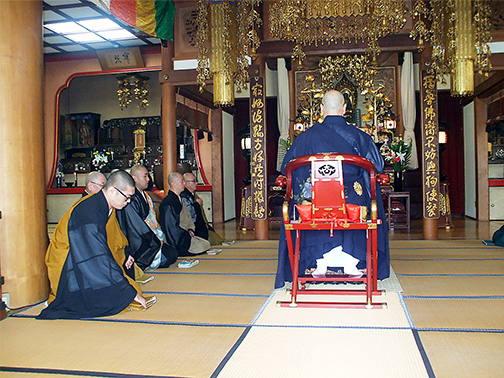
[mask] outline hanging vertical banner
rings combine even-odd
[[[422,141],[423,163],[423,198],[424,206],[423,215],[424,219],[439,219],[439,149],[438,126],[437,86],[435,75],[429,74],[427,70],[421,70],[421,107],[423,116],[422,123]]]
[[[266,109],[265,102],[264,81],[264,77],[250,77],[250,124],[251,146],[251,179],[252,201],[252,220],[263,220],[267,219],[267,187],[266,146],[265,113]]]

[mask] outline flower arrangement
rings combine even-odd
[[[92,164],[98,171],[102,171],[108,168],[109,168],[110,158],[111,153],[109,151],[103,150],[101,151],[94,151],[93,154],[94,158],[93,156]]]
[[[383,156],[386,162],[390,162],[395,172],[401,172],[405,171],[410,161],[411,157],[412,146],[409,144],[403,141],[401,137],[395,138],[390,142],[384,143],[380,149],[380,151]]]
[[[284,154],[288,151],[291,146],[293,142],[293,139],[290,135],[287,139],[281,138],[279,140],[280,147],[283,149],[284,153]]]

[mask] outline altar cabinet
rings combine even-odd
[[[109,316],[116,314],[127,308],[142,292],[137,283],[126,275],[123,266],[126,257],[125,253],[128,243],[119,226],[114,208],[110,209],[102,190],[95,194],[82,198],[62,217],[55,230],[46,255],[46,262],[51,288],[48,301],[48,307],[41,312],[37,319],[57,319],[61,318],[72,319]]]
[[[300,156],[321,153],[342,153],[359,155],[368,159],[374,164],[377,173],[382,173],[384,166],[384,160],[370,135],[347,123],[342,115],[327,115],[322,123],[317,123],[297,136],[284,158],[281,170],[285,175],[285,166],[291,160]],[[343,251],[359,260],[357,267],[361,269],[365,268],[366,256],[366,239],[365,230],[335,231],[332,238],[329,230],[307,230],[301,232],[299,272],[303,274],[307,268],[316,268],[316,260],[323,258],[324,254],[341,245]],[[345,192],[347,203],[370,207],[369,175],[365,170],[359,167],[343,164]],[[378,279],[384,279],[388,277],[390,272],[388,233],[383,203],[380,194],[380,188],[377,182],[377,196],[378,218],[382,221],[378,228]],[[284,287],[285,282],[292,282],[292,274],[286,240],[284,224],[282,223],[280,233],[278,261],[278,265],[275,283],[276,288]],[[310,165],[296,169],[293,173],[292,182],[294,203],[300,204],[310,195]],[[293,205],[288,212],[292,217]]]

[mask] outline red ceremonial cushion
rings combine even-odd
[[[295,205],[295,206],[298,211],[300,215],[302,223],[303,222],[310,222],[312,218],[312,205],[310,204],[308,205]]]
[[[359,205],[351,204],[347,203],[346,206],[347,218],[352,222],[360,222],[361,206]]]

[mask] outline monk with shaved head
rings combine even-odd
[[[382,173],[384,166],[384,160],[372,138],[354,125],[347,123],[343,117],[346,112],[345,98],[339,91],[331,90],[324,94],[320,107],[320,113],[324,118],[323,122],[315,124],[297,136],[284,158],[281,170],[284,174],[286,164],[296,157],[321,153],[336,153],[358,155],[369,159],[374,165],[377,173]],[[367,248],[365,231],[337,231],[331,232],[307,230],[303,232],[301,242],[302,258],[299,264],[299,272],[315,272],[325,275],[328,267],[343,268],[346,274],[361,275],[362,269],[366,268],[366,254]],[[346,202],[371,208],[369,175],[364,169],[344,164],[343,169]],[[382,201],[378,199],[378,215],[382,222],[378,226],[378,279],[389,278],[389,249],[387,225]],[[283,223],[280,235],[278,264],[275,288],[283,287],[285,283],[292,280],[292,273],[285,234]],[[300,205],[304,201],[311,201],[310,165],[295,170],[292,175],[292,185],[295,197]],[[376,192],[380,193],[379,183]]]
[[[117,214],[120,226],[128,240],[130,257],[142,271],[151,270],[168,267],[177,260],[178,255],[175,249],[166,243],[166,239],[162,230],[158,222],[152,199],[146,191],[150,183],[150,178],[149,173],[146,167],[142,165],[136,165],[131,168],[130,172],[135,184],[135,192],[131,199],[130,205],[121,210]],[[128,273],[132,278],[140,278],[144,274],[129,270]]]
[[[96,194],[84,197],[79,201],[62,217],[55,230],[46,254],[46,262],[51,288],[47,307],[39,314],[38,319],[72,319],[97,317],[114,315],[129,307],[146,307],[146,301],[137,283],[125,274],[124,266],[128,265],[125,250],[128,246],[127,240],[120,228],[116,216],[116,211],[128,206],[135,191],[134,179],[126,171],[116,171],[110,175],[103,189]]]

